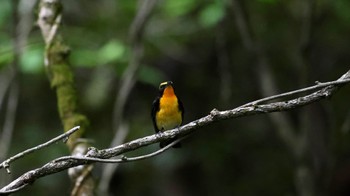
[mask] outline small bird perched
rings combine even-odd
[[[151,114],[155,131],[157,133],[172,129],[178,127],[182,124],[183,120],[184,112],[184,108],[182,103],[179,98],[175,94],[173,86],[173,82],[167,81],[160,84],[159,89],[159,94],[153,102],[152,107],[152,112]],[[160,143],[160,147],[162,148],[169,144],[178,138],[173,138]],[[173,146],[175,148],[180,147],[180,143],[178,143]]]

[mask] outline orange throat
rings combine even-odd
[[[164,89],[163,96],[164,97],[171,97],[175,96],[174,90],[172,86],[168,86]]]

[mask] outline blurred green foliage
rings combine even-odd
[[[80,66],[94,67],[100,65],[104,65],[113,62],[119,62],[123,60],[126,61],[125,56],[126,47],[124,44],[117,40],[109,40],[109,41],[98,49],[90,49],[90,50],[82,48],[83,49],[78,49],[72,53],[72,64]]]
[[[152,159],[120,165],[111,183],[111,195],[299,195],[295,181],[298,165],[301,161],[312,172],[315,195],[348,195],[350,164],[349,160],[350,148],[349,126],[345,123],[350,121],[349,102],[350,98],[349,87],[345,87],[329,100],[285,113],[290,119],[297,133],[307,131],[307,155],[300,161],[288,149],[277,133],[276,128],[267,115],[242,118],[217,123],[199,130],[183,143],[183,148],[170,151]],[[257,57],[244,48],[242,38],[238,28],[231,0],[167,0],[159,2],[145,28],[144,49],[136,84],[127,103],[124,116],[129,124],[130,131],[127,141],[154,133],[150,116],[151,104],[158,91],[160,81],[173,80],[177,93],[185,105],[185,122],[189,122],[207,114],[214,108],[229,109],[262,97]],[[311,85],[316,81],[334,80],[349,69],[350,55],[350,2],[346,0],[327,1],[323,0],[301,0],[289,1],[267,0],[241,1],[243,12],[247,17],[254,40],[258,40],[270,66],[279,93]],[[87,114],[91,122],[91,129],[87,137],[95,140],[94,147],[107,148],[113,137],[113,110],[120,79],[127,67],[132,54],[129,37],[129,30],[138,8],[138,1],[120,0],[80,1],[63,0],[64,12],[61,30],[63,38],[71,48],[70,60],[74,71],[82,111]],[[45,47],[40,32],[34,22],[19,62],[20,96],[14,134],[10,155],[59,135],[62,129],[57,112],[55,94],[50,87],[44,68],[43,52]],[[0,72],[11,66],[14,57],[13,48],[14,39],[12,14],[11,0],[1,0],[0,5]],[[71,186],[66,174],[60,173],[39,180],[16,195],[41,195],[48,192],[52,195],[62,195],[62,190],[68,194]],[[63,144],[58,144],[28,157],[15,163],[11,168],[15,177],[30,169],[37,167],[55,157],[66,155],[68,151]],[[135,155],[158,149],[158,144],[130,154]],[[312,3],[311,22],[307,22],[308,3]],[[230,91],[227,98],[221,93],[226,85]],[[4,112],[2,108],[0,123],[3,123]],[[95,178],[101,177],[97,168]],[[224,81],[225,73],[229,76]],[[0,176],[5,174],[0,169]]]
[[[42,73],[44,69],[44,58],[43,60],[44,48],[42,47],[29,47],[31,46],[27,47],[23,53],[20,58],[20,68],[21,72],[25,73],[31,73],[33,74],[38,73]]]
[[[8,21],[10,17],[11,13],[11,5],[10,1],[4,1],[1,3],[0,10],[0,25],[3,27]]]
[[[215,25],[224,17],[225,13],[225,6],[223,3],[223,1],[215,1],[215,2],[208,5],[202,10],[199,16],[199,24],[200,24],[204,27],[212,27]]]
[[[0,49],[1,53],[0,54],[0,67],[2,67],[12,62],[13,59],[12,44],[10,37],[11,36],[5,36],[7,35],[0,32],[1,40],[4,40],[1,42]]]
[[[199,1],[197,0],[180,0],[176,1],[166,1],[162,2],[162,12],[168,16],[171,17],[178,17],[186,15],[189,13],[198,5]]]
[[[340,1],[335,1],[334,4],[335,9],[335,13],[342,22],[347,23],[349,23],[350,21],[350,14],[348,9],[350,8],[350,2],[346,0],[338,0]]]

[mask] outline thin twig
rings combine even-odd
[[[232,90],[232,73],[230,73],[230,52],[227,47],[227,37],[224,31],[223,25],[223,21],[222,21],[217,25],[216,30],[215,41],[216,51],[217,57],[218,71],[220,74],[220,91],[219,89],[220,95],[220,100],[222,101],[223,105],[227,106],[231,98]]]
[[[239,107],[245,107],[252,106],[280,98],[283,98],[298,94],[314,90],[326,87],[332,85],[344,84],[350,82],[350,79],[345,79],[347,80],[343,80],[320,83],[321,82],[316,82],[317,84],[313,86],[308,87],[292,91],[276,95],[271,96],[257,100],[250,102]]]
[[[68,137],[72,134],[78,130],[79,130],[80,126],[77,126],[62,134],[44,143],[34,147],[26,150],[15,155],[4,161],[0,164],[0,169],[3,168],[7,169],[7,172],[10,173],[9,166],[10,162],[11,162],[20,158],[26,155],[34,152],[38,150],[48,146],[58,141],[59,140],[64,139],[64,142],[67,141]]]

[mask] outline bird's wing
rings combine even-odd
[[[181,112],[182,121],[183,123],[184,117],[184,108],[183,104],[179,98],[178,101],[178,107]]]
[[[156,132],[157,134],[160,131],[157,126],[156,121],[156,114],[158,110],[159,112],[159,97],[158,97],[153,101],[152,105],[151,118],[152,116],[153,125]]]

